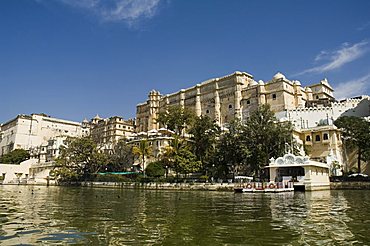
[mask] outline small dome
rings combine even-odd
[[[280,72],[276,73],[273,77],[273,81],[274,80],[286,79],[286,77],[281,73]]]
[[[81,122],[85,123],[89,123],[89,122],[85,117],[84,120]]]
[[[254,80],[253,80],[248,84],[251,86],[252,86],[259,85],[257,84],[259,83]]]
[[[259,80],[258,83],[258,85],[264,85],[265,83],[261,80]]]
[[[301,82],[298,80],[294,80],[293,83],[294,85],[301,86]]]
[[[328,84],[328,82],[327,78],[323,78],[325,79],[321,80],[321,83],[324,84]]]
[[[305,92],[312,92],[312,89],[308,87],[306,87],[305,90]]]
[[[97,114],[94,118],[95,119],[99,119],[97,120],[103,119]]]

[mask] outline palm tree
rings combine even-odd
[[[178,154],[182,146],[182,142],[181,141],[177,135],[176,136],[175,134],[173,139],[169,144],[169,145],[165,147],[163,152],[162,155],[162,159],[166,165],[167,165],[171,168],[174,168],[176,165],[176,157]]]
[[[134,146],[132,150],[132,151],[135,156],[139,156],[141,158],[143,167],[143,172],[145,178],[145,161],[146,157],[147,157],[151,156],[152,152],[152,148],[149,144],[148,140],[146,139],[144,139],[140,141],[138,146]]]

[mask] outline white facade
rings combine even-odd
[[[269,168],[270,180],[271,182],[283,180],[291,180],[294,182],[294,186],[304,186],[306,191],[328,189],[330,189],[329,172],[329,166],[325,163],[318,162],[312,161],[307,157],[297,156],[291,154],[287,154],[283,156],[276,159],[272,158],[268,167]]]
[[[1,125],[0,146],[0,156],[8,153],[15,149],[22,149],[41,152],[48,151],[41,146],[48,146],[48,141],[57,137],[80,137],[89,134],[89,128],[83,127],[81,123],[49,117],[43,114],[34,114],[30,115],[19,115],[15,118]]]
[[[297,129],[304,129],[309,128],[316,127],[320,125],[332,125],[335,120],[342,116],[350,116],[365,117],[370,115],[370,100],[369,96],[360,96],[362,97],[351,99],[346,99],[339,102],[334,102],[329,106],[319,106],[299,108],[284,111],[276,113],[276,116],[280,119],[286,119],[292,122]]]
[[[36,163],[38,161],[35,159],[31,159],[25,161],[18,165],[12,164],[0,164],[0,176],[3,184],[14,183],[14,184],[23,183],[21,182],[27,183],[27,180],[31,177],[29,176],[30,172],[29,173],[32,164]]]

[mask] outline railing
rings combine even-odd
[[[235,187],[240,188],[253,189],[257,190],[274,189],[295,188],[294,187],[294,183],[292,182],[247,182],[249,183],[244,183],[236,184]]]

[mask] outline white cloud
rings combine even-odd
[[[99,17],[102,21],[109,22],[125,22],[131,24],[136,21],[143,18],[149,18],[153,17],[156,13],[158,9],[159,4],[161,0],[53,0],[71,7],[80,9],[86,11]]]
[[[370,73],[362,77],[338,84],[335,88],[335,93],[334,91],[335,98],[341,99],[346,98],[367,94],[367,90],[369,90],[370,88]]]
[[[369,49],[367,41],[363,41],[358,43],[351,45],[347,43],[342,44],[341,48],[337,50],[329,52],[330,51],[321,51],[315,58],[315,62],[323,61],[323,60],[327,61],[327,62],[312,68],[310,68],[296,74],[294,75],[300,75],[310,73],[318,73],[327,72],[333,70],[338,69],[344,65],[353,61],[357,59],[366,53]]]

